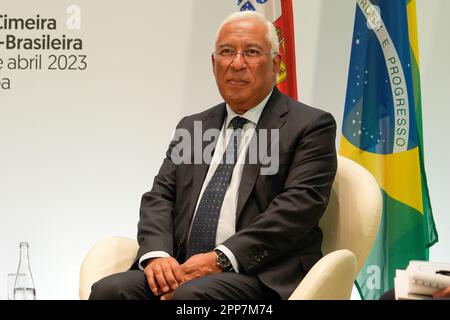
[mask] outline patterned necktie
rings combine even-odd
[[[192,226],[188,244],[186,258],[199,253],[211,252],[215,247],[216,234],[219,216],[226,191],[230,182],[232,173],[237,159],[238,150],[240,139],[240,130],[248,120],[241,117],[236,117],[231,120],[230,124],[233,128],[233,133],[223,156],[222,161],[218,166],[215,171],[203,194],[197,209]]]

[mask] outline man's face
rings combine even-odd
[[[266,97],[274,86],[276,77],[279,71],[280,59],[279,54],[272,58],[271,51],[271,45],[267,39],[266,35],[267,31],[265,24],[255,19],[246,19],[231,22],[223,26],[220,31],[216,45],[216,54],[212,55],[213,70],[220,93],[224,99],[236,113],[242,114],[249,109],[254,107]],[[238,54],[233,58],[226,59],[217,54],[223,50],[231,50],[239,52],[253,52],[252,49],[264,54],[249,63],[250,59],[246,59],[242,54]]]

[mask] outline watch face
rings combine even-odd
[[[228,258],[223,252],[217,251],[217,262],[220,267],[225,271],[229,271],[231,268],[231,263]]]
[[[227,257],[223,254],[222,253],[219,257],[219,262],[222,266],[227,267],[229,267],[231,264]]]

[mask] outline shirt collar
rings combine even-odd
[[[228,104],[226,104],[227,115],[226,124],[227,129],[232,119],[237,116],[243,117],[256,125],[257,124],[263,110],[273,91],[273,88],[268,95],[258,104],[254,107],[248,110],[243,114],[240,115],[234,112]]]

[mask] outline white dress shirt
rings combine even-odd
[[[272,92],[270,92],[257,106],[240,115],[236,113],[226,104],[227,116],[220,133],[210,165],[199,195],[194,213],[194,215],[207,185],[210,181],[215,171],[222,160],[224,153],[233,133],[233,129],[228,127],[232,119],[237,116],[247,119],[248,121],[243,128],[243,135],[239,146],[238,155],[238,159],[233,171],[229,185],[225,194],[219,217],[216,236],[216,247],[228,257],[235,271],[239,273],[239,267],[235,256],[228,248],[221,244],[235,233],[236,219],[236,212],[239,194],[238,192],[241,180],[244,163],[247,149],[261,114]],[[153,251],[145,254],[139,259],[139,267],[143,270],[142,262],[151,258],[171,256],[166,251]]]

